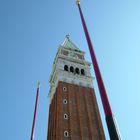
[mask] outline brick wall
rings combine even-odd
[[[104,132],[103,129],[97,104],[94,91],[92,88],[84,87],[72,84],[70,84],[63,82],[59,82],[59,83],[51,103],[50,106],[49,118],[48,135],[47,140],[105,140]],[[66,114],[65,116],[63,115]]]

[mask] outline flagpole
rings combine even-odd
[[[38,105],[38,100],[40,87],[40,82],[38,80],[38,85],[37,89],[36,98],[34,112],[33,120],[32,127],[31,136],[30,140],[34,140],[34,133],[36,120],[37,109]]]
[[[102,102],[105,115],[107,125],[110,137],[111,140],[121,140],[118,129],[117,128],[114,116],[113,115],[109,101],[107,95],[105,87],[103,81],[99,67],[97,61],[95,53],[93,47],[88,31],[85,20],[83,15],[82,10],[80,6],[80,0],[76,0],[77,4],[79,10],[82,23],[85,35],[89,49],[93,65],[96,77],[99,90]]]

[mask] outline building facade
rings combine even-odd
[[[60,46],[57,53],[54,61],[52,73],[50,77],[50,93],[49,91],[50,103],[49,117],[48,126],[48,131],[47,140],[105,140],[105,137],[101,120],[97,103],[94,90],[92,80],[93,82],[93,78],[91,75],[90,70],[91,62],[86,61],[84,57],[85,53],[75,46],[75,45],[69,38],[69,36],[66,36],[65,40]]]

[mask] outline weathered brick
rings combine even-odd
[[[48,135],[47,140],[105,140],[105,137],[99,112],[95,95],[94,89],[80,86],[63,82],[59,82],[56,92],[52,100],[50,107],[49,118],[48,131]],[[64,131],[66,130],[70,133],[69,134],[68,138],[64,137]],[[64,113],[68,113],[68,120],[64,120]],[[63,99],[67,99],[68,103],[66,104],[63,103]],[[63,91],[63,90],[64,85],[67,89],[67,91]]]

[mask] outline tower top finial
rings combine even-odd
[[[66,37],[69,41],[70,36],[68,33],[66,36]]]
[[[80,0],[76,0],[77,5],[80,5]]]
[[[38,81],[37,87],[40,88],[40,81]]]

